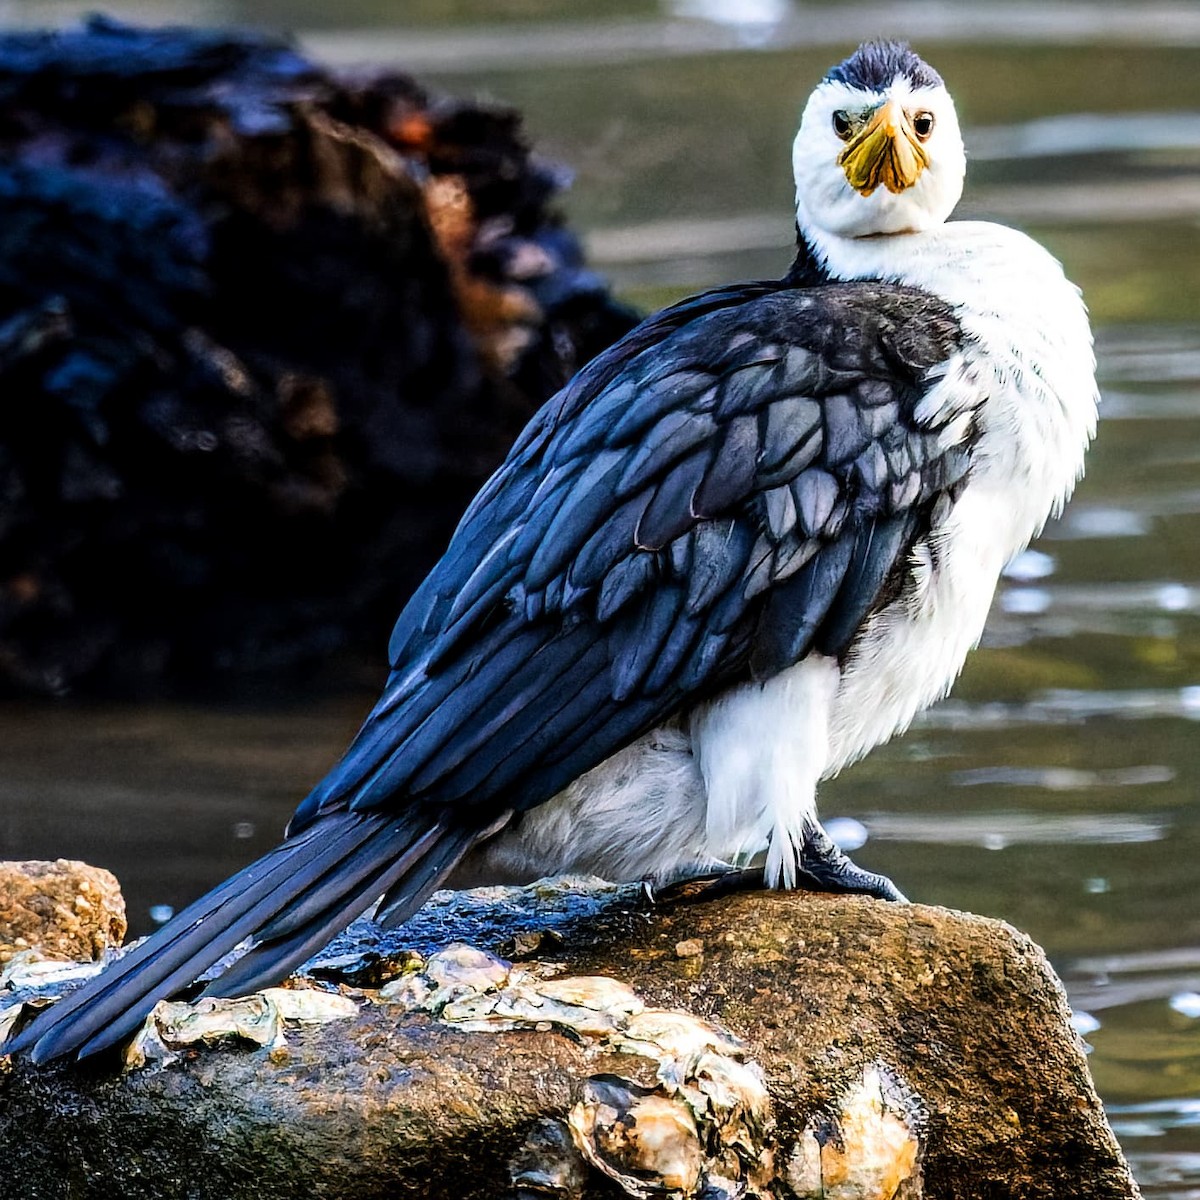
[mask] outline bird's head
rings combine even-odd
[[[829,71],[808,100],[793,147],[793,162],[797,193],[797,216],[801,230],[853,238],[924,231],[946,220],[961,195],[965,168],[965,155],[954,104],[940,76],[905,44],[871,41]]]

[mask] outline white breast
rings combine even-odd
[[[970,343],[918,409],[919,418],[977,406],[978,439],[967,486],[943,523],[916,552],[914,588],[872,618],[846,664],[831,720],[828,776],[904,728],[917,713],[946,693],[981,634],[1001,570],[1064,504],[1082,472],[1084,452],[1095,430],[1097,399],[1091,334],[1082,300],[1053,257],[1025,236],[998,225],[956,221],[924,234],[855,241],[831,238],[818,247],[833,273],[843,278],[881,278],[925,289],[954,305]]]
[[[821,777],[830,777],[874,747],[905,729],[919,712],[946,694],[982,633],[999,574],[1010,556],[1015,535],[1005,514],[1011,498],[1001,490],[970,484],[935,538],[916,547],[913,585],[909,592],[871,618],[844,666],[830,721],[827,759]]]

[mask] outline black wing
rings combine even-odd
[[[934,370],[962,346],[953,312],[927,294],[886,284],[840,284],[802,290],[758,283],[699,296],[646,322],[593,363],[539,413],[463,518],[447,552],[401,615],[391,641],[393,672],[388,688],[344,758],[297,812],[293,833],[322,813],[424,805],[485,826],[505,809],[534,807],[642,733],[737,679],[768,677],[815,650],[843,655],[865,619],[897,583],[914,539],[927,529],[934,503],[962,481],[969,465],[970,437],[956,427],[921,425],[914,415]]]

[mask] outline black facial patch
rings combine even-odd
[[[941,76],[925,63],[906,43],[882,41],[864,43],[848,58],[830,70],[825,77],[826,81],[841,82],[858,89],[879,92],[888,88],[897,76],[905,76],[914,87],[934,87],[944,85]]]

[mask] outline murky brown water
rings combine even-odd
[[[910,33],[957,94],[973,162],[963,212],[1017,223],[1047,242],[1085,289],[1098,329],[1105,408],[1088,475],[1067,515],[1009,572],[984,641],[952,698],[903,740],[875,754],[825,791],[823,811],[862,822],[861,862],[888,871],[912,897],[1003,917],[1029,932],[1049,950],[1072,994],[1098,1083],[1149,1196],[1200,1197],[1200,580],[1200,7],[1192,5],[981,5],[960,13],[936,6],[825,4],[801,12],[783,0],[721,5],[709,0],[610,0],[569,21],[564,0],[395,4],[230,0],[205,6],[147,3],[125,11],[151,18],[231,20],[306,29],[306,44],[341,61],[408,57],[430,84],[507,100],[523,108],[540,147],[578,173],[568,209],[624,295],[648,307],[709,283],[782,270],[790,237],[788,147],[800,103],[823,68],[867,32]],[[0,708],[0,854],[19,857],[78,856],[113,867],[124,881],[138,928],[151,927],[151,905],[178,905],[272,843],[295,802],[333,759],[373,696],[360,684],[232,706],[22,706]],[[0,1],[0,24],[66,19],[86,6],[67,0]],[[687,21],[681,13],[758,13],[759,21]]]

